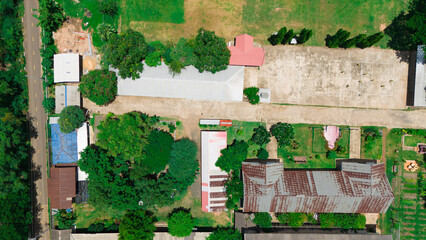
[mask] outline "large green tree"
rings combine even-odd
[[[105,70],[94,70],[83,76],[82,75],[81,82],[79,85],[79,91],[82,93],[83,97],[87,98],[92,101],[98,105],[105,105],[113,101],[117,94],[117,80],[116,73],[111,71]]]
[[[327,35],[325,39],[326,43],[326,47],[327,46],[330,48],[337,48],[342,44],[349,38],[350,34],[351,33],[347,31],[342,29],[340,29],[333,35]]]
[[[173,142],[174,142],[173,138],[169,133],[164,131],[160,131],[155,129],[150,134],[148,137],[148,143],[144,150],[143,159],[141,162],[137,162],[141,171],[145,170],[146,173],[158,173],[163,171],[169,161]]]
[[[147,55],[148,49],[144,36],[140,33],[129,29],[121,34],[111,34],[107,42],[103,46],[101,50],[103,54],[103,61],[106,63],[119,70],[119,75],[123,78],[130,78],[135,79],[139,78],[139,73],[143,71],[143,61]]]
[[[268,131],[264,126],[258,126],[260,127],[255,128],[253,132],[253,134],[251,140],[253,142],[256,144],[261,146],[267,144],[271,141],[271,135]]]
[[[237,210],[239,206],[240,200],[243,197],[244,193],[244,186],[242,181],[240,177],[239,171],[234,171],[225,183],[225,189],[227,198],[226,205],[227,209],[232,209]]]
[[[85,120],[85,117],[83,112],[81,108],[77,106],[66,106],[61,112],[59,116],[58,123],[60,127],[60,130],[64,133],[69,133],[73,131],[78,128],[80,128]]]
[[[226,69],[229,63],[230,56],[230,52],[226,44],[225,39],[216,36],[214,32],[205,30],[202,27],[198,32],[198,33],[195,39],[194,49],[194,53],[197,58],[197,60],[194,66],[200,71],[198,72],[208,71],[214,73]]]
[[[220,168],[222,170],[226,172],[237,171],[241,169],[242,163],[247,157],[248,151],[248,147],[249,147],[247,143],[243,141],[238,141],[234,140],[233,144],[229,145],[226,149],[222,149],[221,151],[221,155],[216,162],[216,166]]]
[[[184,209],[178,208],[179,209],[174,209],[170,214],[168,220],[168,226],[169,232],[172,236],[179,237],[186,237],[190,235],[194,226],[194,221],[191,214],[188,209]]]
[[[291,140],[293,140],[295,134],[293,126],[291,124],[279,122],[271,126],[270,130],[271,134],[275,137],[280,147],[288,146],[291,144]]]
[[[258,212],[254,214],[255,218],[254,216],[253,223],[254,223],[258,226],[262,228],[271,228],[272,226],[272,218],[269,213],[265,212]]]
[[[153,213],[148,211],[137,209],[139,210],[131,210],[127,211],[123,217],[119,226],[119,240],[135,240],[139,239],[150,240],[154,239],[154,231],[156,230],[155,223],[157,220]]]
[[[111,113],[107,115],[107,118],[98,125],[99,132],[97,136],[98,141],[95,143],[99,146],[107,150],[110,155],[115,156],[122,155],[125,159],[133,161],[141,161],[143,158],[143,151],[148,142],[148,136],[152,130],[150,127],[152,123],[150,119],[147,115],[136,112],[132,112],[117,116]]]
[[[180,140],[173,143],[172,147],[171,156],[169,162],[169,173],[175,178],[180,180],[184,180],[188,181],[193,182],[199,168],[199,164],[197,158],[198,148],[196,143],[187,138],[184,138]]]
[[[228,227],[220,226],[216,228],[215,228],[213,232],[207,238],[207,240],[242,240],[242,235],[239,231],[239,230],[232,227]]]

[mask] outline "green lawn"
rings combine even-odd
[[[124,211],[119,211],[115,209],[111,208],[107,209],[97,209],[94,207],[90,205],[86,204],[74,204],[73,207],[74,211],[76,212],[78,217],[77,216],[76,227],[79,228],[85,228],[89,227],[89,225],[97,220],[110,219],[117,219],[121,218],[124,214]]]
[[[184,0],[143,0],[145,1],[137,0],[121,0],[121,10],[120,14],[122,18],[122,25],[129,25],[131,21],[163,22],[168,23],[175,23],[179,24],[184,22]]]
[[[372,149],[368,151],[365,148],[365,140],[363,136],[361,136],[361,153],[362,153],[361,157],[367,159],[380,159],[382,155],[382,136],[380,136],[372,141]],[[384,128],[376,127],[380,130],[385,131],[385,129]],[[365,128],[361,128],[363,132],[363,130]]]
[[[278,154],[283,160],[285,168],[335,168],[335,159],[326,159],[326,152],[316,145],[320,144],[325,150],[325,140],[321,141],[322,132],[320,128],[321,126],[301,124],[293,124],[295,131],[295,140],[298,144],[298,148],[295,149],[291,147],[278,147]],[[294,163],[293,158],[295,156],[307,156],[307,164]],[[312,151],[315,145],[317,152]],[[346,146],[347,149],[350,146]],[[314,138],[315,140],[313,145]]]
[[[405,139],[405,143],[404,141],[405,146],[409,146],[416,147],[418,143],[426,143],[426,136],[416,135],[412,135],[414,136],[406,136]]]

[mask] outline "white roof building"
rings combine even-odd
[[[61,86],[55,86],[55,111],[56,113],[60,113],[65,107],[70,106],[79,106],[80,108],[81,102],[81,95],[79,91],[78,90],[78,86],[67,86],[63,85]]]
[[[416,70],[415,80],[414,99],[414,106],[417,106],[426,107],[426,78],[425,63],[424,54],[425,54],[423,50],[424,45],[419,45],[417,48]]]
[[[55,54],[54,57],[54,83],[71,82],[79,82],[80,80],[80,55],[78,54],[65,53],[63,54]]]
[[[202,198],[202,211],[209,212],[225,211],[226,209],[225,204],[227,199],[226,197],[224,183],[227,179],[227,173],[223,171],[215,165],[221,154],[221,150],[227,147],[227,131],[201,131],[201,158]]]
[[[77,131],[77,146],[78,156],[78,160],[80,160],[81,156],[81,152],[89,145],[89,141],[88,124],[85,122],[84,122],[82,127],[78,128]],[[78,167],[78,181],[84,181],[88,179],[88,175],[87,173],[83,171]]]
[[[144,62],[144,69],[139,79],[133,80],[131,78],[123,79],[118,76],[118,95],[139,96],[157,97],[180,98],[195,100],[226,101],[243,101],[244,66],[230,66],[225,70],[213,74],[209,72],[200,73],[194,66],[187,66],[180,74],[173,76],[169,71],[168,67],[163,63],[159,66],[155,67],[149,67]]]

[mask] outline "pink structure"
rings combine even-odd
[[[247,34],[243,34],[236,37],[235,46],[228,46],[229,50],[230,50],[231,54],[229,65],[248,66],[262,66],[264,62],[264,52],[263,48],[253,48],[253,37]]]
[[[212,212],[225,211],[226,209],[225,204],[227,199],[226,197],[224,184],[227,179],[227,173],[218,168],[215,164],[221,154],[220,151],[227,147],[227,131],[201,131],[201,172],[202,184],[201,188],[202,192],[202,211],[207,212]]]
[[[330,149],[334,149],[336,140],[339,138],[340,134],[339,128],[336,126],[324,126],[324,137],[326,140],[328,144],[328,148]]]

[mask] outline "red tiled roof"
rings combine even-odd
[[[50,198],[51,208],[62,209],[67,209],[72,208],[72,198],[76,196],[76,166],[62,165],[64,166],[58,165],[54,165],[50,169],[50,178],[48,178],[48,197]]]
[[[235,46],[228,46],[229,50],[230,50],[231,54],[229,65],[250,66],[262,66],[264,62],[264,52],[263,48],[253,48],[253,37],[244,33],[243,35],[237,36],[235,42]]]
[[[333,170],[323,171],[283,170],[283,163],[275,163],[243,162],[242,170],[243,174],[244,190],[244,212],[312,212],[319,213],[323,212],[344,213],[384,213],[388,209],[394,198],[390,185],[386,177],[385,172],[384,163],[374,165],[357,163],[342,163],[342,171],[337,171]]]

